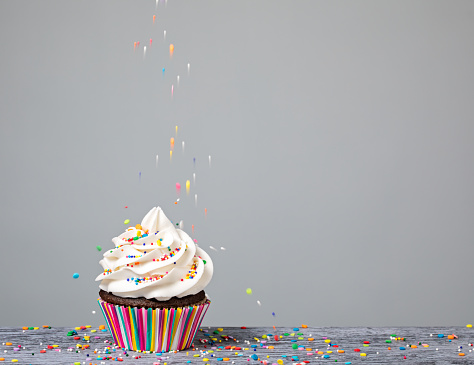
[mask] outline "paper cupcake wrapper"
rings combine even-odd
[[[164,352],[175,350],[182,350],[190,347],[205,315],[210,304],[209,299],[202,305],[177,308],[162,309],[140,308],[116,305],[106,302],[99,298],[98,302],[107,323],[109,330],[113,337],[115,344],[122,348],[135,351]]]

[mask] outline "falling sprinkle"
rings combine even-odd
[[[182,150],[184,154],[185,147],[185,143],[186,142],[182,141]]]
[[[177,138],[178,130],[178,125],[175,126],[175,132]]]
[[[257,303],[260,307],[261,306],[261,302],[258,300],[257,299]]]
[[[172,159],[172,150],[170,150],[170,162]]]
[[[227,248],[221,247],[220,249],[225,251],[226,249]]]
[[[164,30],[164,39],[166,39],[166,30]]]
[[[99,252],[103,249],[102,248],[100,245],[97,245],[96,248]]]
[[[195,206],[197,206],[197,194],[195,194]]]
[[[205,208],[205,215],[207,218],[207,208]]]
[[[74,273],[73,276],[74,279],[78,279],[79,278],[79,274],[78,273]]]
[[[155,23],[156,15],[153,15],[153,23]]]
[[[188,76],[190,73],[190,63],[188,63],[187,66]]]
[[[272,316],[276,317],[275,316],[275,312],[272,312]]]
[[[190,190],[190,182],[188,179],[186,182],[186,193],[189,194]]]
[[[170,56],[171,58],[174,52],[174,45],[172,44],[170,44],[169,48]]]
[[[134,52],[137,46],[137,42],[134,42]]]
[[[209,167],[211,167],[211,157],[209,154]]]
[[[171,95],[173,98],[174,90],[174,85],[172,85],[171,88]]]
[[[150,37],[150,47],[152,44],[152,39]]]
[[[123,207],[126,208],[128,208],[128,206]]]
[[[196,159],[194,156],[193,160],[194,168],[196,164]]]
[[[251,288],[247,288],[246,291],[246,292],[248,295],[252,295],[252,289]]]
[[[162,72],[163,78],[165,74],[165,67],[164,69],[163,67]]]
[[[160,156],[156,155],[156,168],[158,165],[159,157]]]
[[[95,312],[93,309],[92,314],[96,314],[96,310]]]
[[[196,181],[196,175],[197,174],[193,173],[193,182],[195,185]]]
[[[129,224],[130,222],[129,218],[128,220],[127,218],[125,221],[124,219],[124,224]]]
[[[177,75],[177,86],[179,86],[179,83],[180,77],[181,76]]]
[[[139,172],[139,182],[141,182],[141,172]]]
[[[184,223],[182,219],[179,223],[179,228],[182,229],[183,229],[184,225]]]
[[[144,46],[144,58],[146,55],[146,46]]]
[[[212,246],[208,246],[211,247],[209,248],[215,251],[217,251],[217,249]]]
[[[176,185],[176,190],[178,195],[180,194],[181,186],[179,182],[177,182]]]
[[[194,223],[192,226],[192,231],[194,235]]]
[[[156,6],[155,6],[157,9],[158,5],[159,0],[156,0]]]

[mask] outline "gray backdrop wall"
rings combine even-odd
[[[1,233],[0,325],[79,325],[104,323],[97,305],[100,252],[95,247],[112,248],[111,239],[125,230],[124,219],[138,224],[149,209],[159,204],[174,222],[184,221],[184,227],[213,258],[216,273],[207,290],[213,302],[204,324],[228,326],[286,325],[345,326],[463,325],[473,321],[474,157],[474,70],[474,3],[470,1],[368,1],[346,2],[318,1],[160,1],[32,1],[0,1]],[[169,158],[170,137],[176,138],[172,163]],[[178,205],[175,183],[183,184]],[[186,195],[184,183],[191,179],[190,195]],[[171,42],[175,46],[172,59],[168,53]]]

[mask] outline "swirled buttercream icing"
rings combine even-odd
[[[99,263],[105,270],[95,279],[102,282],[99,286],[103,290],[125,298],[135,298],[144,297],[148,299],[154,298],[160,301],[165,301],[173,297],[181,298],[188,295],[196,294],[205,288],[211,279],[213,272],[213,264],[207,253],[195,245],[192,239],[183,231],[174,227],[160,207],[155,207],[149,211],[140,224],[129,228],[119,236],[112,239],[116,247],[105,252],[102,259]]]

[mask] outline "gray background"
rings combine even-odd
[[[0,325],[79,325],[104,323],[96,303],[98,286],[94,279],[101,271],[96,245],[112,248],[111,238],[124,231],[124,218],[138,224],[149,209],[159,204],[174,223],[183,220],[187,233],[195,225],[194,237],[213,259],[216,274],[207,289],[213,303],[204,323],[219,326],[294,326],[303,323],[315,326],[463,325],[473,321],[474,145],[473,101],[474,69],[474,3],[470,1],[363,1],[353,2],[311,1],[167,1],[155,5],[155,1],[58,1],[4,1],[0,2],[1,232]],[[169,162],[169,139],[175,135],[175,125],[179,126],[173,161]],[[187,197],[183,185],[196,172],[196,181]],[[183,184],[178,205],[175,183]],[[176,47],[171,61],[168,52],[170,42]],[[143,46],[154,40],[143,58]],[[208,245],[227,248],[215,253]],[[251,297],[244,292],[248,286],[254,290]],[[133,41],[142,42],[134,53]],[[198,194],[198,206],[194,207],[194,193]]]

